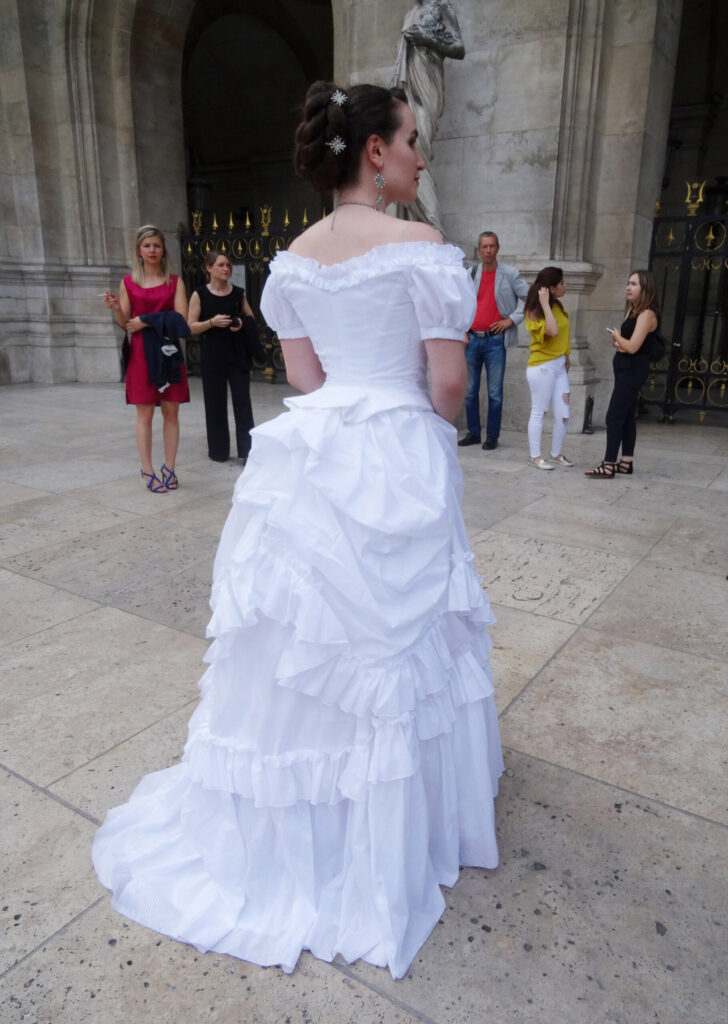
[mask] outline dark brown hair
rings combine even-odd
[[[629,277],[636,275],[639,280],[641,291],[637,306],[633,306],[628,301],[625,307],[625,318],[636,317],[645,310],[651,310],[659,321],[661,313],[657,292],[657,284],[653,273],[648,270],[634,270],[630,272]]]
[[[206,279],[209,282],[211,278],[210,269],[219,257],[224,257],[232,267],[232,262],[229,256],[220,250],[212,249],[205,256],[203,262],[203,268]]]
[[[359,171],[361,154],[368,138],[376,134],[389,143],[402,122],[399,104],[407,101],[402,90],[363,84],[344,90],[332,82],[317,81],[310,86],[304,99],[302,120],[296,131],[294,143],[294,168],[297,174],[309,182],[317,191],[324,192],[342,188],[356,181]],[[328,144],[338,136],[347,147],[337,155]],[[346,94],[346,101],[340,105],[333,102],[331,96],[338,91]]]
[[[554,266],[548,266],[539,271],[528,291],[524,306],[524,315],[532,319],[543,319],[543,312],[538,294],[540,288],[545,287],[549,288],[558,286],[562,282],[564,277],[562,269]],[[559,300],[550,294],[548,303],[552,308],[555,304],[565,313],[563,306]]]

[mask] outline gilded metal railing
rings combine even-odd
[[[662,311],[661,333],[671,342],[663,360],[653,367],[641,395],[643,403],[661,406],[664,421],[672,421],[678,409],[696,408],[701,422],[709,411],[728,412],[728,211],[725,197],[717,193],[723,209],[714,213],[699,212],[703,205],[706,182],[687,183],[686,205],[688,213],[683,216],[657,216],[654,221],[650,260],[650,267],[656,275]]]

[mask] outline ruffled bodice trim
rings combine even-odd
[[[304,257],[286,250],[279,251],[270,265],[271,275],[291,275],[327,291],[337,291],[382,275],[388,272],[414,266],[431,267],[455,267],[462,268],[464,255],[461,249],[451,244],[440,244],[421,241],[411,241],[378,245],[362,254],[334,264],[321,264],[313,258]]]

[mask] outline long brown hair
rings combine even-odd
[[[524,315],[534,320],[543,319],[543,312],[538,294],[540,288],[545,287],[550,288],[558,286],[563,280],[564,276],[562,269],[554,266],[547,266],[538,272],[536,278],[528,291],[524,306]],[[549,294],[549,304],[552,308],[556,304],[566,316],[565,310],[559,299]]]
[[[657,284],[653,273],[648,270],[632,270],[628,276],[638,276],[641,292],[636,307],[627,301],[625,308],[625,318],[636,318],[642,311],[651,310],[659,321],[661,313],[657,292]]]

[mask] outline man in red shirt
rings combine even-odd
[[[473,269],[472,274],[478,296],[475,318],[468,333],[469,341],[466,350],[468,381],[465,403],[468,432],[458,443],[461,447],[481,443],[480,401],[479,396],[481,373],[485,365],[488,396],[488,408],[486,438],[482,445],[483,449],[492,450],[497,447],[501,427],[504,377],[506,365],[506,348],[518,344],[517,325],[523,321],[523,304],[529,288],[515,267],[498,263],[499,239],[493,231],[483,231],[479,237],[478,248],[481,265]]]

